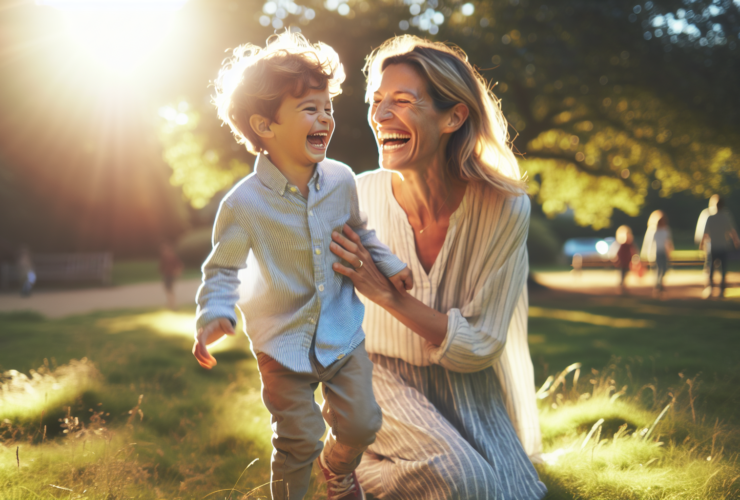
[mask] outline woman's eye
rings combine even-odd
[[[403,104],[407,104],[411,102],[407,100],[406,100],[399,100],[396,102]]]

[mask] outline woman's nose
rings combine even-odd
[[[378,123],[385,120],[389,119],[392,115],[389,108],[389,104],[384,98],[377,106],[373,115],[373,120]]]

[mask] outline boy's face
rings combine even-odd
[[[285,98],[278,110],[275,122],[270,125],[270,129],[275,133],[269,149],[276,148],[279,152],[273,150],[272,155],[301,166],[312,167],[316,163],[324,160],[326,156],[326,150],[334,130],[333,108],[328,86],[323,90],[311,89],[301,97],[297,98],[289,95]]]

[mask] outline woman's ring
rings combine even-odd
[[[357,271],[362,268],[364,263],[363,262],[361,259],[357,259],[359,260],[359,264],[356,268],[355,266],[355,271]]]

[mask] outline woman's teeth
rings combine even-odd
[[[411,136],[407,134],[399,133],[390,133],[380,132],[378,137],[382,145],[382,149],[385,151],[392,151],[398,149],[402,147],[410,140]]]

